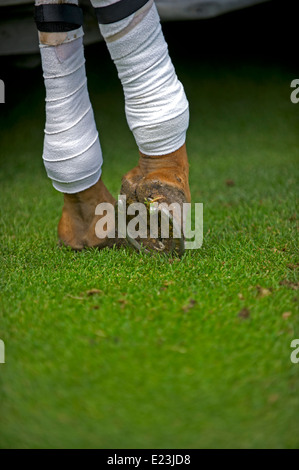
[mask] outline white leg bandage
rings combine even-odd
[[[125,98],[125,108],[128,124],[133,133],[140,151],[147,155],[162,155],[175,151],[184,144],[189,120],[189,111],[188,104],[183,87],[177,77],[172,63],[168,53],[168,48],[162,32],[158,13],[153,0],[149,0],[145,5],[136,12],[121,20],[111,24],[100,24],[100,29],[118,71],[118,74],[123,86]],[[91,0],[94,7],[98,8],[116,3],[116,0]]]
[[[46,119],[43,158],[47,173],[56,189],[65,193],[76,193],[84,190],[95,184],[101,176],[102,156],[98,135],[95,124],[93,112],[89,98],[86,79],[84,54],[82,41],[83,31],[79,29],[65,33],[39,33],[41,43],[40,47],[46,92]],[[58,42],[58,45],[48,45]]]

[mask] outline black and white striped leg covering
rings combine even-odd
[[[64,4],[72,4],[71,8],[67,8],[57,0],[36,0],[35,18],[39,30],[40,48],[46,93],[46,119],[43,158],[47,173],[56,189],[64,193],[76,193],[82,191],[95,184],[101,176],[102,154],[97,130],[87,88],[84,53],[82,41],[83,37],[83,31],[80,20],[82,17],[76,0],[69,1],[65,0]],[[39,8],[45,4],[45,8]]]
[[[183,86],[176,76],[175,70],[168,53],[168,48],[162,32],[158,13],[153,0],[91,0],[92,4],[96,9],[100,30],[106,42],[111,56],[117,68],[119,77],[122,83],[125,99],[125,108],[128,124],[134,136],[140,151],[147,155],[160,155],[167,154],[176,150],[184,144],[189,121],[189,108]]]

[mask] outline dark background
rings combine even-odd
[[[275,66],[287,69],[291,79],[299,77],[298,55],[299,29],[299,2],[295,0],[272,0],[272,1],[241,10],[233,12],[209,20],[179,21],[163,23],[163,31],[169,46],[172,59],[186,60],[204,64],[208,62],[210,65],[214,63],[218,66],[222,63],[238,68],[250,63]],[[6,105],[2,106],[0,112],[5,113],[25,94],[29,93],[42,82],[42,73],[40,65],[31,69],[20,67],[20,57],[12,56],[0,58],[1,63],[0,78],[4,80],[6,88]],[[104,42],[100,42],[86,47],[85,52],[87,63],[87,76],[89,64],[95,61],[101,64],[101,68],[113,66]]]

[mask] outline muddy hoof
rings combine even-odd
[[[119,210],[126,211],[127,239],[138,251],[168,253],[176,252],[180,256],[184,251],[183,217],[182,213],[183,204],[190,201],[190,193],[188,179],[189,168],[185,145],[171,154],[158,157],[151,157],[141,154],[139,164],[125,175],[122,180],[121,194],[126,196],[126,207],[119,207]],[[146,209],[142,219],[143,225],[146,229],[146,233],[136,237],[136,232],[129,226],[133,216],[128,215],[128,208],[131,203],[143,203]],[[157,221],[153,231],[151,221]]]

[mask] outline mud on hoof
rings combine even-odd
[[[134,183],[132,184],[124,177],[121,190],[121,194],[126,195],[126,207],[121,207],[118,204],[118,209],[126,212],[126,236],[129,243],[138,251],[142,251],[148,253],[176,253],[179,257],[184,253],[185,247],[182,220],[176,217],[175,212],[167,207],[176,202],[182,214],[182,206],[186,199],[182,190],[169,185],[165,185],[158,181],[150,181],[145,178],[140,178],[136,177]],[[136,216],[128,215],[128,208],[131,204],[136,202],[141,203],[146,207],[146,220],[142,217],[144,227],[146,227],[146,236],[135,236],[130,227],[130,221]],[[156,220],[156,225],[152,225],[152,220]]]

